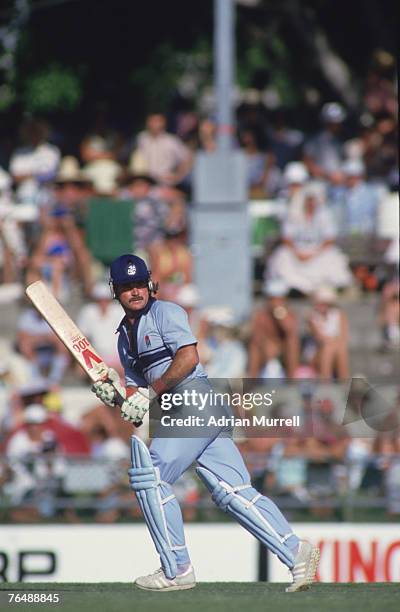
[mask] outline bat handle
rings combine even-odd
[[[115,402],[120,408],[125,401],[125,398],[116,390],[115,389],[116,395]],[[133,423],[134,427],[140,427],[143,423],[144,422],[141,421]],[[113,382],[111,381],[110,381],[111,383]]]

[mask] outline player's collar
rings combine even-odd
[[[137,316],[135,318],[135,323],[136,321],[137,323],[141,316],[147,314],[155,301],[156,301],[156,298],[152,297],[150,297],[145,307],[137,312]],[[128,317],[125,315],[116,331],[116,333],[120,332],[122,327],[125,325],[129,326],[130,324]]]

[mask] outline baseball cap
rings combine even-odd
[[[113,284],[126,284],[137,281],[148,281],[150,277],[150,273],[144,260],[141,258],[132,254],[123,254],[112,262],[110,268],[110,279]]]

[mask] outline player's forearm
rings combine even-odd
[[[199,362],[196,347],[189,346],[191,347],[182,347],[176,354],[171,364],[164,374],[157,380],[152,383],[152,387],[157,394],[159,395],[172,388],[185,378],[192,372]]]

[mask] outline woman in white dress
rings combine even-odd
[[[347,258],[335,244],[336,228],[331,213],[324,204],[320,185],[310,185],[304,189],[303,197],[289,208],[282,230],[282,243],[273,253],[267,262],[266,273],[267,278],[281,278],[291,289],[295,289],[306,295],[312,294],[320,285],[328,285],[336,288],[349,287],[352,283],[352,275],[348,265]]]

